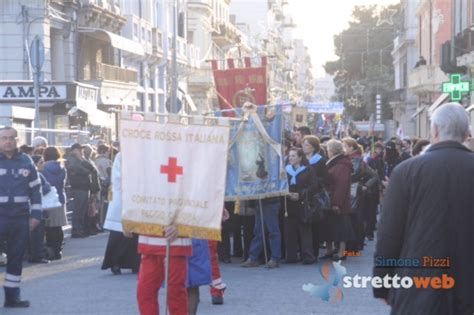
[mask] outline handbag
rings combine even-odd
[[[50,209],[55,209],[59,207],[62,207],[62,204],[60,203],[58,194],[56,188],[53,186],[51,186],[51,190],[46,194],[42,196],[42,208],[45,212],[46,211]]]
[[[356,182],[351,184],[351,192],[350,190],[351,196],[351,211],[353,212],[357,211],[358,206],[359,202],[358,190],[359,184],[360,183]]]
[[[331,210],[331,204],[330,197],[328,193],[324,188],[320,191],[312,196],[311,197],[307,190],[303,191],[304,197],[303,201],[304,205],[304,214],[305,212],[304,221],[306,223],[317,223],[323,221]]]
[[[322,189],[321,191],[315,194],[314,199],[317,207],[319,207],[323,212],[326,211],[330,211],[332,210],[331,199],[329,194],[327,190],[326,189]]]

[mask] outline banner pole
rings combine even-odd
[[[165,309],[164,314],[167,315],[168,315],[168,299],[169,279],[170,259],[170,242],[167,238],[166,242],[166,246],[165,265],[165,295],[164,299],[165,303]]]
[[[151,113],[154,115],[158,117],[168,117],[172,116],[177,117],[180,119],[182,118],[186,119],[190,119],[201,118],[210,121],[218,121],[221,119],[225,119],[231,121],[242,121],[242,118],[224,117],[210,117],[202,115],[203,116],[189,115],[174,114],[164,113]],[[136,113],[137,114],[143,115],[147,112],[139,111],[121,111],[122,114],[126,114],[128,113],[132,114]],[[120,119],[133,120],[130,118],[126,118],[120,117]],[[78,131],[71,131],[67,130],[67,132],[74,133]],[[33,128],[22,128],[25,130],[29,129],[28,130]],[[47,131],[46,129],[42,129],[43,131]]]
[[[265,231],[264,224],[263,211],[262,202],[260,198],[259,199],[259,210],[261,219],[261,223],[262,235],[264,249],[265,265],[267,265],[268,261],[268,257],[266,244]]]
[[[272,104],[266,105],[257,105],[257,108],[269,108],[283,106],[294,106],[297,104],[293,102],[289,102],[291,103]],[[226,109],[211,111],[210,111],[203,113],[203,115],[207,115],[211,114],[227,112],[232,112],[237,111],[242,109],[242,107],[237,107],[239,108]]]

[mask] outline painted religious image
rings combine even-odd
[[[252,182],[258,179],[265,179],[268,177],[268,173],[265,169],[265,144],[263,139],[257,131],[243,131],[237,144],[239,159],[240,162],[239,177],[241,181]]]
[[[235,121],[232,126],[230,140],[231,144],[229,154],[227,179],[226,200],[233,200],[240,199],[242,200],[278,196],[286,193],[287,187],[286,177],[282,175],[282,159],[281,148],[282,118],[281,109],[273,110],[261,108],[251,110],[245,113],[250,119],[241,122]]]

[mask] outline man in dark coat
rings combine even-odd
[[[73,197],[73,207],[72,229],[71,238],[80,238],[88,236],[88,229],[86,223],[87,214],[89,206],[90,193],[100,191],[100,185],[98,182],[98,173],[94,166],[84,158],[83,146],[78,143],[76,143],[71,146],[71,152],[66,163],[67,172],[71,189],[71,193]]]
[[[461,144],[469,135],[469,122],[465,109],[458,104],[451,103],[438,108],[433,115],[431,125],[432,145],[426,153],[418,157],[410,159],[398,165],[393,172],[384,198],[383,209],[377,235],[374,275],[381,277],[397,275],[401,278],[406,277],[451,277],[455,282],[452,288],[435,289],[433,283],[426,288],[418,288],[414,285],[410,288],[392,288],[383,287],[374,289],[374,297],[385,299],[392,308],[392,314],[424,314],[428,315],[461,314],[474,314],[474,308],[474,160],[474,154]],[[408,268],[398,265],[391,268],[379,268],[382,255],[385,260],[393,258],[397,259],[420,259],[421,268]],[[430,257],[446,264],[449,257],[449,268],[423,267],[425,257]]]

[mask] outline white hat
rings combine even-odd
[[[39,146],[42,146],[47,147],[48,145],[48,143],[47,139],[41,136],[38,136],[34,138],[32,142],[32,146],[35,148]]]

